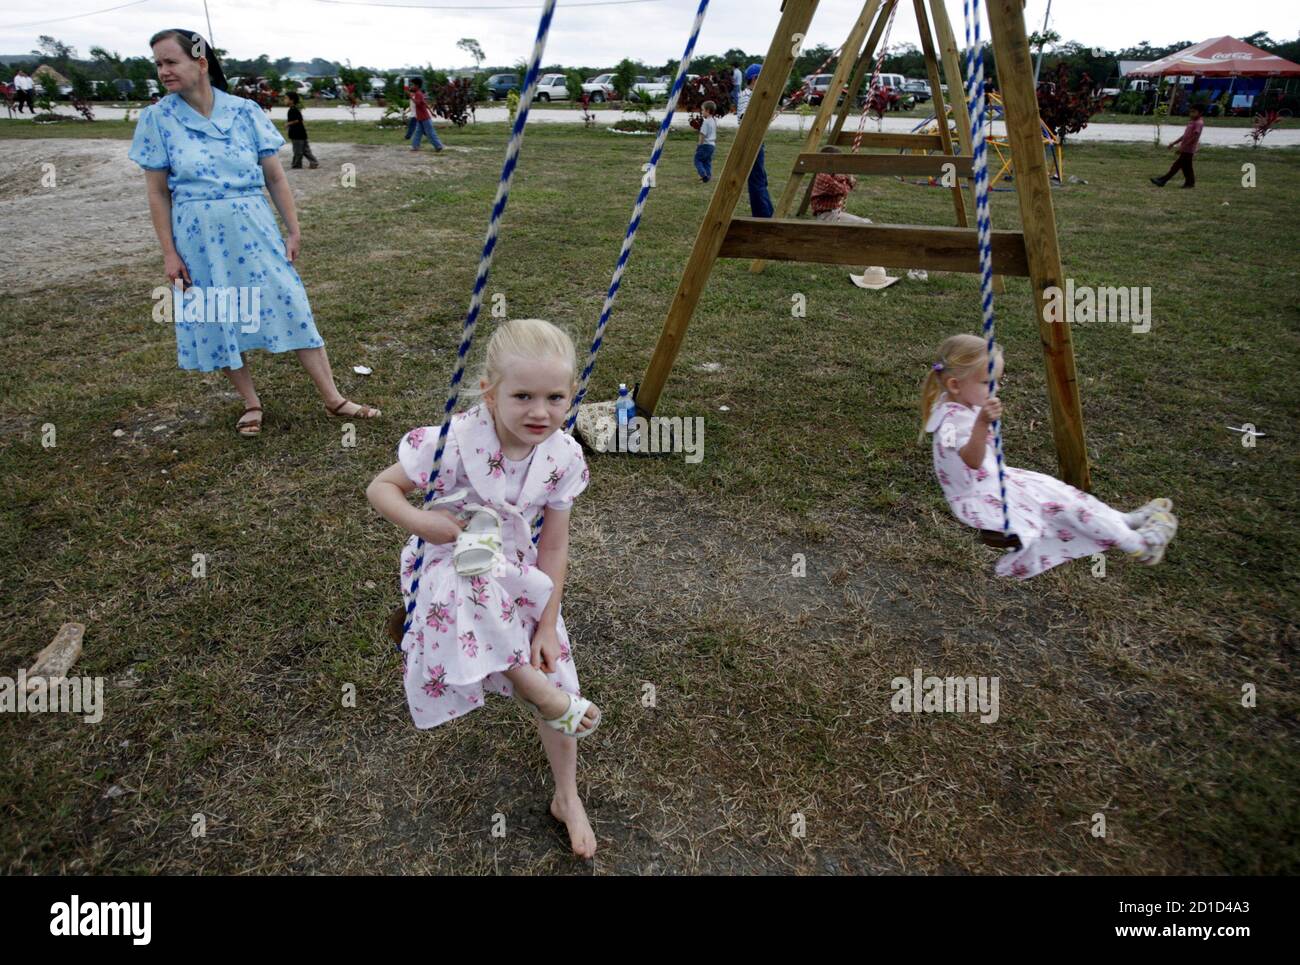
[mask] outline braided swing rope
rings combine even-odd
[[[979,0],[963,0],[967,49],[966,54],[966,91],[973,136],[973,162],[976,199],[977,229],[983,324],[983,333],[987,343],[989,395],[997,395],[997,382],[995,376],[995,324],[991,256],[991,222],[989,208],[989,181],[985,133],[982,121],[985,111],[984,69],[980,30]],[[1002,533],[1010,533],[1009,509],[1007,498],[1001,423],[1000,418],[992,423],[1002,512]]]
[[[424,509],[435,498],[434,483],[438,475],[453,412],[457,402],[469,351],[472,343],[495,250],[501,219],[507,204],[510,187],[517,165],[526,122],[539,77],[540,65],[557,0],[545,0],[513,129],[509,140],[465,322],[456,362],[451,378],[432,468],[424,492]],[[410,592],[405,596],[406,612],[403,628],[403,637],[410,631],[424,560],[424,539],[417,535]]]
[[[666,106],[665,115],[662,121],[647,164],[643,168],[644,174],[613,274],[607,291],[599,320],[590,348],[587,362],[581,373],[579,384],[565,424],[565,431],[571,432],[576,421],[580,404],[585,396],[603,339],[640,224],[642,216],[682,89],[684,85],[697,40],[710,0],[701,0]],[[540,529],[540,518],[536,528]]]
[[[867,117],[871,103],[876,91],[880,88],[880,77],[888,45],[888,41],[894,20],[899,4],[898,0],[893,0],[881,39],[880,46],[876,59],[866,102],[860,116],[858,128],[852,148],[852,153],[857,154],[864,135]],[[884,109],[882,105],[880,122],[883,130]]]

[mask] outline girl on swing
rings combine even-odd
[[[1007,467],[1005,471],[1011,532],[1019,539],[1020,548],[1001,557],[995,569],[999,575],[1028,578],[1067,561],[1119,548],[1143,565],[1159,564],[1178,527],[1170,499],[1155,499],[1131,513],[1122,513],[1070,485],[1041,473]],[[975,335],[961,334],[946,338],[922,384],[921,411],[924,432],[933,433],[934,469],[954,516],[976,529],[1002,531],[1003,516],[992,424],[1002,416],[1001,401],[990,394],[987,343]],[[1001,379],[1003,364],[1001,349],[995,349],[994,379]]]
[[[567,566],[569,514],[575,498],[588,486],[589,474],[579,445],[563,428],[576,387],[576,356],[570,337],[548,321],[529,319],[502,322],[489,339],[478,387],[483,402],[452,418],[438,475],[430,481],[441,426],[416,427],[401,438],[397,462],[376,476],[366,493],[376,511],[411,535],[402,553],[400,582],[405,599],[419,579],[409,632],[400,631],[404,687],[414,725],[426,730],[482,707],[485,690],[517,698],[533,712],[557,787],[550,813],[567,827],[575,854],[589,859],[597,844],[576,787],[576,740],[590,736],[601,722],[599,708],[582,697],[560,606]],[[431,485],[438,497],[427,512],[411,505],[406,495]],[[531,522],[546,509],[539,545],[531,541]],[[416,537],[425,540],[421,570],[416,576]]]

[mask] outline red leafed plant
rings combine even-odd
[[[1258,147],[1261,140],[1269,133],[1278,126],[1282,118],[1280,111],[1276,109],[1268,109],[1254,116],[1254,125],[1247,135],[1252,139],[1253,147]]]
[[[1037,91],[1038,106],[1042,120],[1061,142],[1065,142],[1066,135],[1078,132],[1087,126],[1092,116],[1100,111],[1107,100],[1106,96],[1097,94],[1091,76],[1085,72],[1074,85],[1070,83],[1068,66],[1061,62],[1051,78],[1039,83]]]
[[[434,88],[432,107],[433,113],[450,121],[457,127],[463,127],[468,121],[476,106],[473,82],[468,78],[461,77]]]
[[[706,101],[714,101],[719,116],[729,113],[735,106],[735,96],[732,73],[730,68],[701,75],[694,79],[686,79],[679,97],[678,109],[690,113],[689,123],[692,128],[699,129],[703,119],[701,105]]]

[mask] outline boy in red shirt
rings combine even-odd
[[[1150,179],[1157,187],[1162,187],[1181,169],[1184,174],[1183,188],[1193,188],[1195,184],[1193,165],[1194,156],[1199,147],[1199,139],[1204,126],[1201,107],[1191,106],[1189,110],[1189,120],[1181,136],[1168,146],[1172,150],[1178,147],[1180,154],[1168,172],[1162,177],[1154,177]]]
[[[422,89],[422,79],[414,78],[409,82],[411,103],[414,110],[415,129],[412,140],[412,151],[418,151],[422,134],[427,138],[433,146],[436,153],[441,153],[444,148],[433,127],[432,120],[432,114]]]

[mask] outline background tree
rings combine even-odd
[[[1038,108],[1042,120],[1064,145],[1067,134],[1075,133],[1086,127],[1091,117],[1103,108],[1106,98],[1096,94],[1092,79],[1086,72],[1075,82],[1071,82],[1069,66],[1059,62],[1054,73],[1038,85]]]
[[[474,60],[476,71],[480,69],[482,64],[485,59],[485,55],[478,41],[473,38],[463,38],[457,42],[456,46],[464,51]]]
[[[613,72],[612,82],[616,92],[620,99],[626,100],[636,80],[637,70],[636,64],[629,59],[623,58]]]

